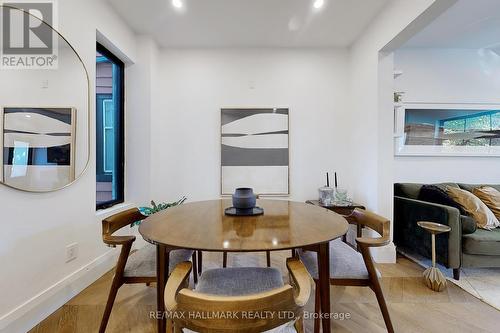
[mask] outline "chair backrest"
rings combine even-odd
[[[113,215],[106,218],[102,222],[102,235],[104,243],[110,243],[107,241],[113,238],[112,234],[125,226],[132,224],[133,222],[140,221],[147,217],[141,214],[138,208],[132,208],[127,210]]]
[[[302,310],[310,296],[312,280],[304,265],[297,259],[291,258],[286,261],[292,283],[270,291],[244,296],[223,296],[204,294],[185,288],[191,267],[191,263],[185,262],[178,265],[168,280],[165,292],[166,307],[173,318],[176,325],[198,332],[261,332],[275,328],[295,320],[302,316]]]
[[[390,221],[386,218],[376,214],[367,210],[356,208],[353,212],[352,216],[354,217],[358,224],[369,227],[371,229],[379,233],[382,237],[386,236],[389,237],[390,231]]]

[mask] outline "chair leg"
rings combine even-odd
[[[266,257],[267,263],[267,267],[271,267],[271,258],[270,251],[266,251]]]
[[[454,269],[453,270],[453,276],[455,280],[459,280],[460,276],[460,268],[456,268]]]
[[[182,326],[181,328],[180,324],[176,323],[174,323],[174,333],[182,333]]]
[[[166,331],[168,333],[173,333],[174,331],[174,326],[175,328],[173,320],[167,320],[167,324]]]
[[[321,325],[320,318],[320,311],[321,297],[320,293],[319,282],[315,280],[315,306],[314,313],[315,311],[314,326],[314,333],[319,333],[320,331],[320,323]]]
[[[297,318],[294,324],[295,329],[297,333],[304,333],[304,328],[303,317],[301,316]]]
[[[99,330],[99,333],[103,333],[107,330],[106,329],[112,309],[118,290],[122,284],[119,276],[115,275],[111,286],[106,305],[104,313],[101,322]]]
[[[393,333],[394,331],[388,310],[378,276],[377,275],[377,271],[374,264],[373,259],[370,252],[368,247],[364,246],[359,246],[360,251],[363,257],[368,272],[370,283],[371,289],[375,292],[378,303],[381,310],[386,327],[389,333]]]
[[[383,293],[378,277],[374,277],[371,282],[372,284],[373,291],[375,292],[377,300],[381,310],[383,317],[387,330],[389,333],[393,333],[394,331],[390,317],[385,299]]]
[[[223,268],[226,268],[227,266],[227,252],[223,252]]]
[[[198,255],[197,253],[198,259],[198,274],[201,275],[202,271],[202,267],[203,263],[202,256],[203,252],[202,251],[198,251]]]
[[[198,281],[198,276],[197,261],[198,263],[197,256],[197,251],[194,251],[192,255],[192,259],[193,269],[192,268],[193,280],[196,285]]]
[[[112,309],[118,290],[123,283],[123,275],[128,256],[129,256],[132,244],[131,242],[125,244],[121,246],[120,254],[115,270],[115,272],[110,290],[107,301],[104,313],[100,324],[99,333],[104,333],[106,329]]]

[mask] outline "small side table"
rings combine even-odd
[[[334,206],[336,205],[330,206],[324,206],[319,203],[319,200],[310,200],[306,201],[306,203],[315,205],[323,207],[333,211],[341,215],[347,216],[350,215],[355,208],[365,209],[366,208],[362,205],[356,203],[352,203],[348,206]]]
[[[345,217],[350,224],[352,223],[349,217],[356,208],[362,209],[366,209],[365,206],[356,203],[352,203],[348,206],[325,206],[320,204],[319,200],[307,200],[306,203],[322,207],[330,210]],[[362,237],[362,226],[356,223],[356,237]],[[347,244],[353,247],[357,250],[359,249],[347,242],[347,234],[342,236],[342,241]]]
[[[435,235],[442,233],[448,232],[452,229],[450,227],[442,224],[422,221],[416,223],[421,227],[431,233],[432,247],[432,267],[427,268],[423,273],[424,278],[427,286],[434,291],[440,292],[444,290],[446,286],[446,279],[440,270],[436,266],[436,256]]]

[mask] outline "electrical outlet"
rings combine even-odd
[[[66,262],[69,262],[77,258],[78,254],[78,243],[73,243],[66,246]]]

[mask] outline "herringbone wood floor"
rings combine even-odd
[[[500,312],[475,298],[449,282],[446,290],[441,293],[432,292],[423,284],[421,276],[423,270],[415,264],[404,258],[398,258],[397,264],[382,264],[378,266],[382,274],[383,287],[396,332],[451,332],[455,333],[470,332],[499,332],[500,322]],[[30,333],[80,332],[82,333],[97,332],[113,274],[112,270],[90,286],[30,331]],[[351,313],[351,320],[332,320],[332,332],[385,332],[385,326],[374,295],[369,288],[343,287],[332,287],[332,312]],[[108,332],[155,332],[156,327],[155,320],[150,318],[150,312],[155,310],[156,299],[154,286],[150,287],[143,285],[125,285],[120,290],[108,326]],[[238,266],[265,265],[265,254],[229,254],[229,265]],[[221,266],[222,258],[220,254],[204,253],[204,269]],[[273,266],[279,267],[284,271],[284,260],[290,252],[277,252],[272,254]],[[306,321],[306,332],[312,332],[312,321]],[[313,312],[313,294],[306,310]]]

